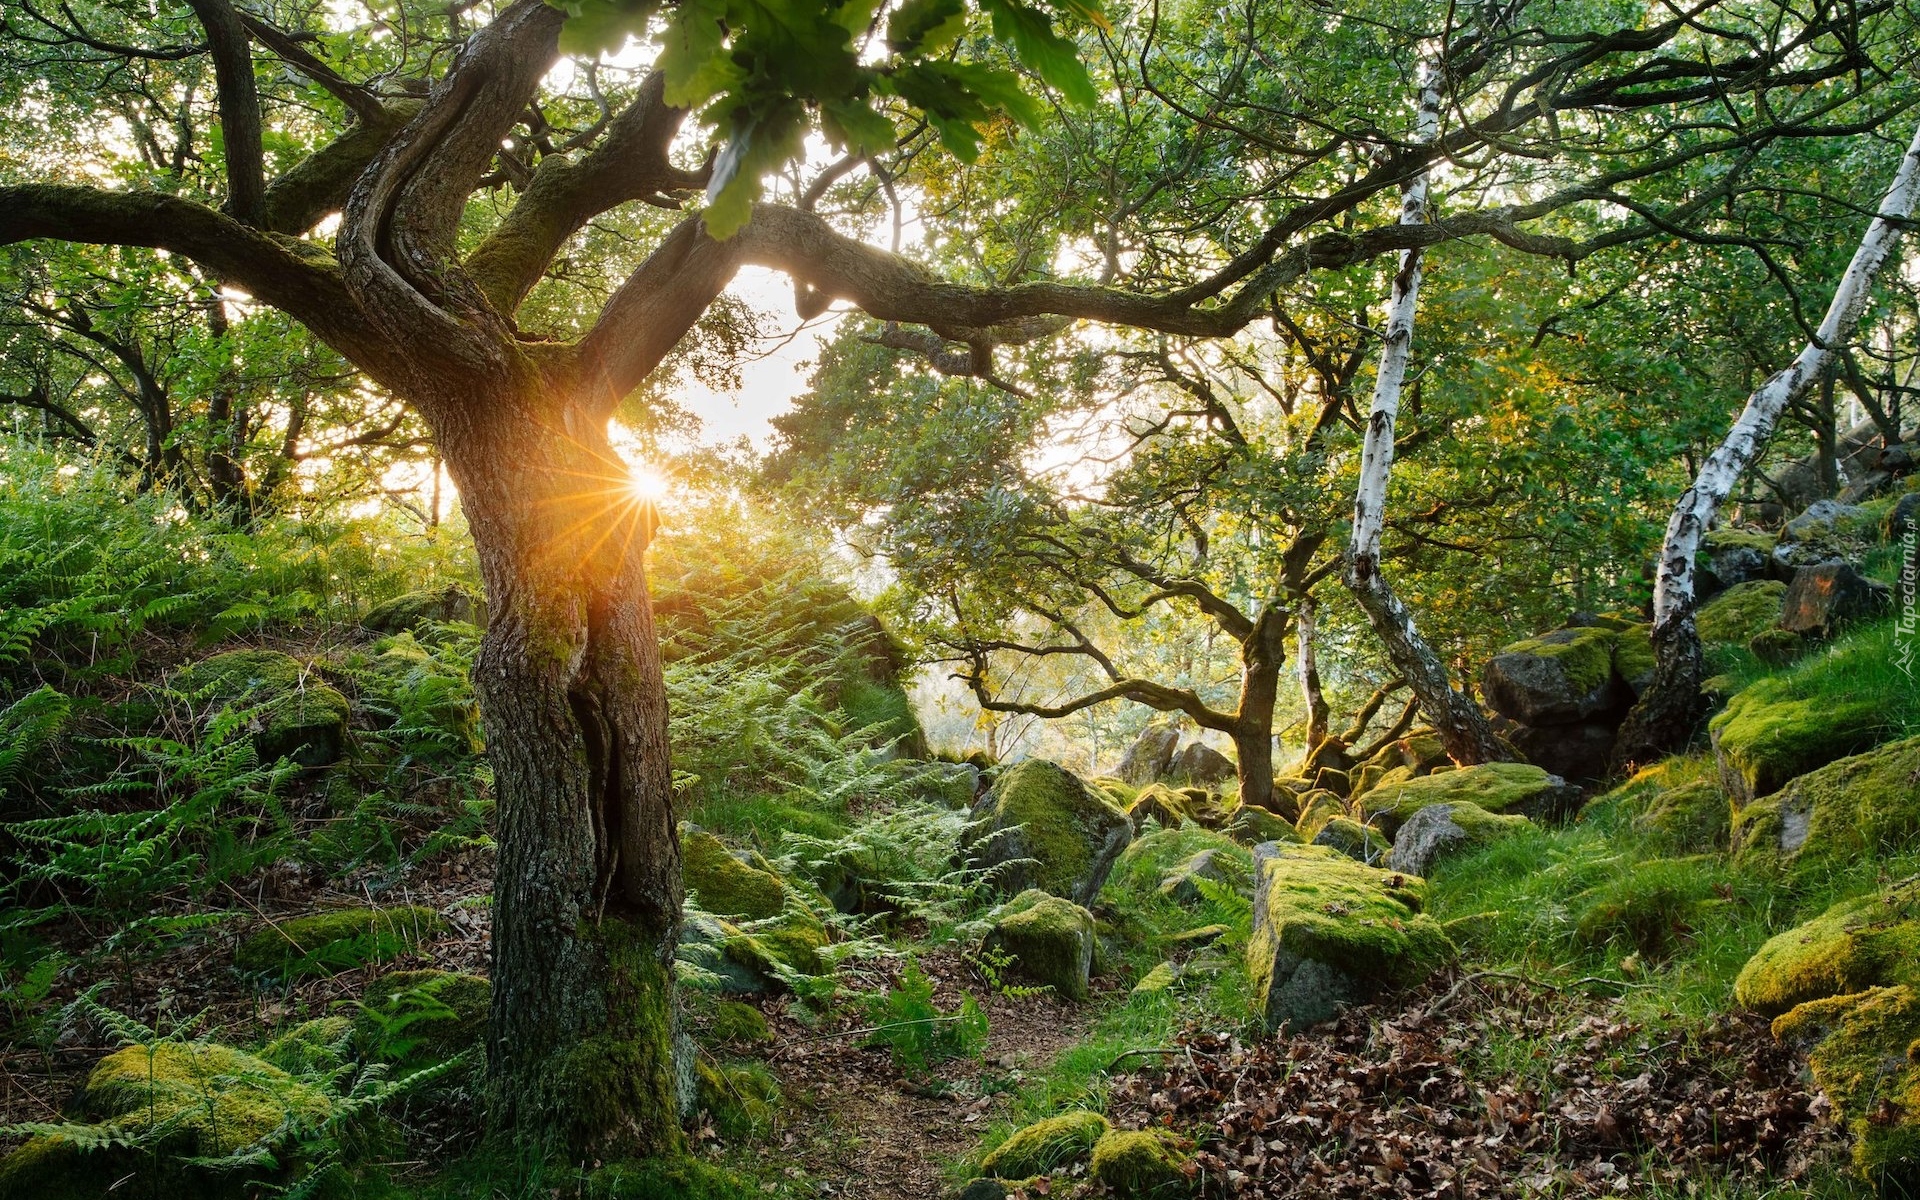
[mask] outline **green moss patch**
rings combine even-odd
[[[329,975],[392,959],[418,949],[425,941],[445,931],[445,923],[438,913],[424,907],[412,906],[388,909],[347,908],[279,921],[250,935],[240,943],[235,956],[235,965],[245,972],[288,978],[309,975]]]
[[[1910,1195],[1920,1183],[1920,1064],[1916,1063],[1915,1043],[1920,1042],[1920,993],[1909,985],[1880,988],[1801,1004],[1773,1022],[1775,1035],[1787,1041],[1817,1041],[1808,1059],[1815,1084],[1831,1100],[1854,1140],[1853,1161],[1860,1174],[1888,1195]]]
[[[296,659],[277,651],[243,650],[214,655],[180,671],[172,681],[175,689],[205,702],[253,710],[254,744],[261,761],[270,762],[286,756],[302,766],[319,767],[335,761],[343,751],[350,710],[348,699]]]
[[[1920,736],[1830,763],[1793,780],[1775,794],[1740,809],[1734,818],[1735,861],[1745,869],[1805,871],[1843,867],[1877,855],[1906,852],[1920,846]]]
[[[986,1175],[1002,1179],[1024,1179],[1068,1168],[1087,1159],[1097,1142],[1111,1130],[1107,1119],[1097,1112],[1076,1111],[1046,1119],[1018,1130],[982,1160],[981,1169]]]
[[[298,1174],[297,1134],[301,1127],[314,1129],[330,1115],[331,1103],[323,1094],[292,1079],[285,1071],[245,1052],[209,1043],[161,1043],[128,1047],[108,1056],[95,1067],[77,1104],[79,1121],[69,1134],[38,1135],[0,1163],[0,1195],[66,1200],[111,1195],[234,1198],[256,1194],[264,1182],[288,1180]],[[252,1166],[222,1170],[194,1160],[240,1158],[257,1152],[261,1160]],[[82,1142],[116,1142],[103,1148],[81,1151]]]
[[[1735,982],[1734,997],[1741,1006],[1773,1016],[1807,1002],[1862,991],[1875,986],[1920,982],[1920,886],[1910,884],[1838,903],[1814,919],[1773,937],[1750,959]]]
[[[1341,1006],[1362,1001],[1383,988],[1417,982],[1448,957],[1453,948],[1437,923],[1422,913],[1426,884],[1417,878],[1366,866],[1325,847],[1278,844],[1261,848],[1255,857],[1256,887],[1252,936],[1248,946],[1249,971],[1261,1012],[1269,1028],[1287,1024],[1299,1028],[1329,1018]]]
[[[483,1048],[490,1010],[491,988],[489,980],[472,975],[434,970],[388,972],[369,985],[362,997],[362,1010],[354,1023],[354,1040],[370,1058],[414,1067],[442,1061]]]
[[[724,1138],[737,1141],[766,1135],[772,1130],[781,1100],[780,1087],[767,1069],[759,1064],[712,1064],[703,1055],[696,1064],[698,1109],[711,1120],[715,1129]]]
[[[1115,1131],[1107,1133],[1094,1145],[1088,1173],[1093,1180],[1111,1189],[1115,1195],[1131,1197],[1175,1196],[1189,1194],[1195,1190],[1195,1174],[1188,1169],[1189,1156],[1183,1153],[1171,1137],[1157,1131]]]
[[[1702,642],[1709,646],[1746,646],[1755,636],[1777,625],[1781,615],[1786,584],[1776,580],[1755,580],[1735,585],[1702,606],[1696,615],[1696,627]]]
[[[1491,763],[1429,775],[1378,788],[1361,799],[1359,806],[1361,818],[1391,836],[1418,810],[1436,803],[1471,803],[1494,813],[1523,815],[1538,821],[1567,817],[1578,798],[1578,790],[1538,767],[1519,763]]]
[[[777,917],[786,906],[786,887],[778,875],[743,862],[716,836],[703,830],[685,829],[681,836],[683,881],[689,894],[704,910],[728,917],[755,920]]]

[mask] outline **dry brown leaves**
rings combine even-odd
[[[1208,1192],[1226,1195],[1467,1197],[1638,1194],[1655,1182],[1673,1183],[1703,1173],[1793,1178],[1834,1147],[1834,1132],[1821,1122],[1824,1106],[1803,1088],[1798,1060],[1774,1042],[1758,1018],[1724,1017],[1679,1036],[1611,1019],[1611,1003],[1570,998],[1543,1001],[1523,985],[1486,991],[1481,1002],[1432,1016],[1424,1005],[1401,1010],[1361,1009],[1306,1035],[1247,1044],[1226,1035],[1191,1035],[1163,1066],[1116,1083],[1111,1108],[1117,1124],[1166,1126],[1196,1134]]]

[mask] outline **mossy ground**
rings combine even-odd
[[[384,909],[348,908],[275,922],[243,939],[235,954],[235,965],[245,972],[288,977],[311,974],[330,974],[389,959],[417,946],[445,928],[445,920],[435,911],[415,906]]]

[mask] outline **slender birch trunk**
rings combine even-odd
[[[1417,247],[1402,251],[1393,283],[1384,341],[1364,443],[1345,578],[1398,671],[1406,678],[1453,760],[1464,765],[1510,758],[1475,703],[1452,687],[1443,662],[1418,630],[1410,613],[1380,571],[1380,550],[1387,490],[1393,461],[1395,432],[1400,396],[1410,356],[1421,275],[1422,251]],[[1422,64],[1414,141],[1428,145],[1438,136],[1442,75],[1434,61]],[[1402,185],[1401,225],[1418,225],[1427,222],[1429,175],[1424,168]]]
[[[1616,766],[1623,768],[1680,749],[1693,736],[1708,707],[1701,690],[1705,659],[1695,624],[1695,565],[1702,539],[1734,485],[1764,451],[1783,412],[1822,379],[1837,351],[1852,336],[1878,273],[1891,257],[1920,191],[1920,129],[1916,131],[1889,188],[1841,280],[1818,331],[1790,365],[1768,378],[1749,398],[1725,439],[1701,468],[1693,483],[1681,494],[1667,526],[1656,574],[1653,640],[1657,658],[1656,676],[1624,724],[1615,752]]]

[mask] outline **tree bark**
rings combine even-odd
[[[1765,449],[1783,412],[1812,388],[1853,333],[1876,276],[1891,257],[1920,190],[1920,128],[1916,131],[1892,182],[1838,286],[1816,334],[1790,365],[1775,373],[1750,395],[1737,420],[1679,499],[1668,523],[1657,567],[1654,600],[1655,676],[1621,729],[1614,755],[1619,770],[1681,749],[1692,739],[1709,706],[1701,691],[1705,659],[1695,623],[1695,559],[1704,536],[1734,485]]]
[[[1296,607],[1296,667],[1306,714],[1306,746],[1310,752],[1326,740],[1330,732],[1330,706],[1325,696],[1318,668],[1314,640],[1316,627],[1317,603],[1309,596],[1302,596]]]
[[[1384,341],[1364,443],[1345,578],[1397,671],[1406,679],[1453,760],[1463,766],[1512,758],[1473,701],[1452,687],[1443,661],[1419,632],[1411,614],[1386,581],[1380,569],[1381,543],[1400,395],[1410,355],[1421,275],[1422,251],[1418,244],[1402,251],[1393,283]],[[1422,64],[1414,142],[1429,145],[1438,136],[1441,77],[1436,64]],[[1424,225],[1427,220],[1428,175],[1424,167],[1402,185],[1401,225]]]
[[[1230,734],[1236,750],[1238,783],[1242,803],[1259,808],[1272,808],[1274,787],[1273,746],[1273,716],[1285,659],[1286,621],[1284,612],[1271,604],[1260,613],[1252,630],[1243,641],[1243,680],[1238,714]]]
[[[489,622],[474,672],[499,799],[489,1059],[499,1127],[556,1133],[571,1150],[605,1156],[671,1154],[684,1146],[675,1103],[673,965],[681,901],[679,850],[671,801],[664,681],[642,560],[649,531],[601,424],[572,420],[564,404],[525,388],[498,388],[479,405],[472,394],[419,403],[435,430],[470,521],[488,598]]]

